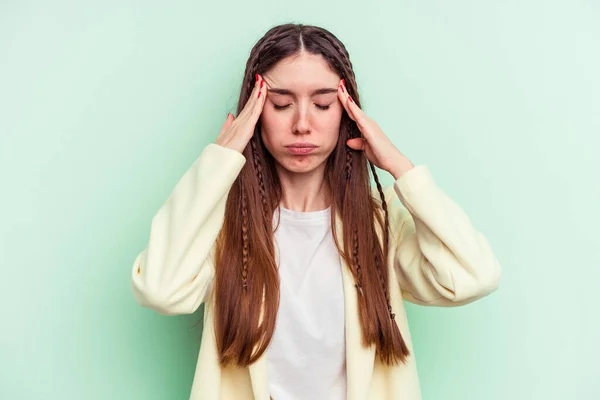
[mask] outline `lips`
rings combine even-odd
[[[289,152],[293,154],[299,155],[308,154],[312,152],[316,149],[316,146],[312,145],[303,144],[301,145],[297,145],[287,146]]]
[[[315,148],[313,147],[291,147],[287,149],[289,150],[288,151],[293,154],[300,154],[300,155],[304,154],[308,154],[315,150]]]
[[[294,144],[285,147],[292,148],[316,148],[317,146],[311,143],[298,143]]]

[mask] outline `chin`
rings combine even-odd
[[[286,170],[293,173],[306,173],[311,171],[320,166],[325,160],[320,160],[320,158],[315,156],[311,154],[303,156],[294,155],[292,156],[286,154],[283,156],[276,159],[277,163]]]

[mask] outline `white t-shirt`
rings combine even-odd
[[[338,251],[333,239],[330,226],[330,209],[310,212],[297,212],[280,207],[282,220],[274,234],[276,259],[279,267],[280,281],[280,303],[275,331],[266,355],[268,365],[269,387],[273,400],[312,400],[317,399],[342,400],[346,398],[346,377],[344,300],[341,269]],[[275,210],[273,227],[277,226],[279,211]]]

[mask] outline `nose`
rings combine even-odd
[[[311,127],[309,119],[309,115],[307,107],[298,107],[296,112],[294,124],[293,129],[294,134],[305,134],[310,133]]]

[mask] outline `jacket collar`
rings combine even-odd
[[[345,311],[346,356],[347,374],[347,400],[365,399],[367,396],[373,371],[375,354],[375,346],[365,347],[362,343],[362,330],[359,322],[355,281],[351,271],[344,259],[340,256],[340,260],[342,271]],[[257,361],[249,366],[249,370],[254,396],[257,400],[269,400],[268,379],[268,372],[265,352]],[[341,246],[343,246],[343,235],[341,214],[337,211],[335,226]]]

